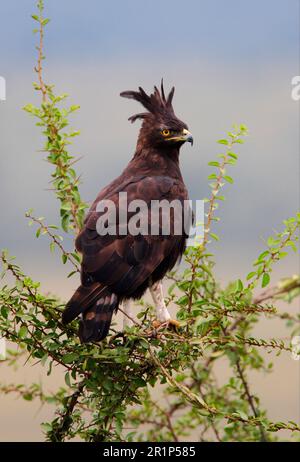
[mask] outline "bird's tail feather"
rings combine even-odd
[[[106,290],[97,301],[94,305],[84,312],[82,320],[80,321],[79,334],[80,339],[82,343],[94,341],[100,341],[104,339],[108,334],[110,326],[113,313],[115,311],[118,309],[118,299],[117,295]]]
[[[64,324],[68,324],[72,321],[84,311],[97,301],[101,294],[105,291],[106,287],[98,283],[94,283],[88,286],[79,286],[75,292],[72,297],[66,305],[65,309],[62,315],[62,320]]]
[[[89,286],[80,286],[74,294],[67,304],[62,316],[63,323],[66,324],[70,322],[82,313],[82,318],[80,322],[79,332],[79,336],[82,343],[85,343],[93,341],[99,341],[103,339],[107,336],[111,322],[112,316],[114,311],[117,311],[119,301],[117,295],[109,291],[109,289],[97,283],[95,283]]]

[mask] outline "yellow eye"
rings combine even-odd
[[[163,131],[161,132],[164,137],[166,137],[170,135],[170,130],[166,129],[163,129],[165,130],[161,130]]]

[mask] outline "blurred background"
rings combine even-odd
[[[140,84],[148,92],[163,76],[166,88],[175,85],[174,107],[177,115],[187,123],[194,136],[194,147],[186,146],[181,151],[181,165],[184,178],[193,199],[202,199],[208,195],[207,175],[212,171],[206,164],[222,151],[215,141],[223,137],[234,123],[244,123],[249,127],[250,136],[239,150],[241,154],[237,166],[230,171],[236,182],[224,191],[227,199],[220,211],[221,222],[216,230],[222,241],[213,246],[217,261],[217,274],[223,283],[247,275],[255,258],[265,247],[264,239],[275,229],[279,230],[283,219],[295,214],[299,206],[299,104],[291,99],[291,78],[300,74],[299,58],[300,0],[253,0],[247,3],[236,0],[163,0],[130,0],[105,2],[101,0],[46,0],[45,15],[52,20],[46,28],[44,74],[47,83],[55,83],[56,92],[70,94],[69,104],[80,104],[81,109],[72,119],[73,127],[82,130],[72,149],[75,156],[83,156],[76,170],[82,174],[82,196],[87,201],[92,201],[103,186],[120,173],[133,154],[139,126],[129,124],[127,118],[140,110],[137,103],[119,98],[120,91],[137,88]],[[64,278],[69,269],[62,267],[58,256],[50,254],[47,239],[36,239],[24,216],[25,211],[33,207],[36,216],[45,215],[48,223],[57,223],[57,203],[49,188],[51,168],[43,159],[43,140],[33,120],[20,108],[29,102],[38,104],[38,98],[33,89],[37,37],[31,32],[35,25],[30,16],[35,10],[35,0],[0,0],[0,75],[6,79],[7,90],[6,101],[0,101],[0,203],[2,214],[0,237],[0,247],[8,248],[24,271],[41,282],[44,290],[54,292],[67,300],[78,281]],[[271,419],[299,421],[299,363],[284,354],[278,359],[274,376],[251,378],[253,388],[261,397]],[[0,441],[36,441],[44,438],[38,424],[52,416],[52,408],[0,395]],[[0,381],[19,383],[43,380],[46,391],[54,389],[63,381],[59,369],[50,379],[40,367],[25,366],[13,372],[0,362]],[[287,258],[274,273],[274,281],[299,271],[299,263],[296,257]],[[269,338],[282,335],[281,325],[269,321],[260,323],[258,335]],[[295,303],[291,310],[299,309]]]

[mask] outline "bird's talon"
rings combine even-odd
[[[165,327],[171,327],[176,328],[176,329],[180,327],[180,325],[179,321],[172,319],[170,319],[164,322],[161,322],[157,320],[155,320],[152,322],[152,326],[156,329]]]
[[[180,326],[180,322],[176,320],[172,319],[171,318],[168,322],[168,326],[170,325],[174,327],[175,328],[179,328]]]

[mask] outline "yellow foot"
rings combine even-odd
[[[159,320],[154,320],[152,323],[153,327],[156,329],[160,328],[161,327],[171,327],[178,328],[180,327],[180,323],[176,320],[170,319],[167,321],[163,322],[157,321]]]
[[[180,326],[180,322],[176,320],[172,319],[171,318],[168,322],[168,326],[170,325],[176,328],[179,328]]]

